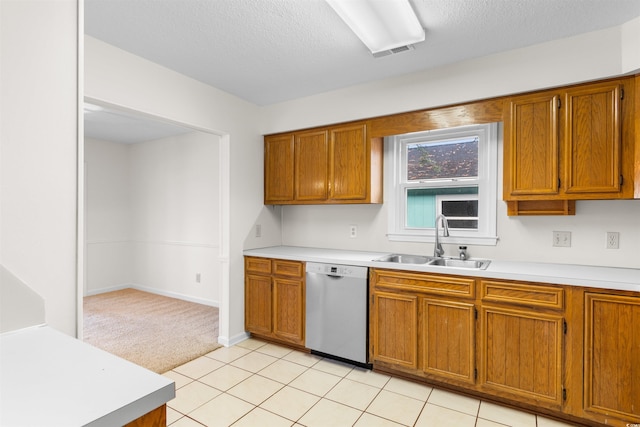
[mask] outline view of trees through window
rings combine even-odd
[[[440,181],[454,181],[460,179],[474,179],[478,177],[479,140],[477,136],[467,136],[463,137],[425,142],[406,143],[406,181],[414,183],[434,183]],[[420,186],[407,190],[406,213],[407,217],[406,226],[413,228],[431,228],[435,226],[435,218],[440,212],[449,218],[450,228],[478,229],[478,188],[474,185],[467,187],[439,187],[436,183],[436,188],[430,185],[426,187]],[[476,195],[466,198],[462,195]]]
[[[407,181],[462,178],[472,178],[478,176],[478,137],[469,138],[433,143],[416,143],[407,145]]]
[[[391,190],[393,205],[390,214],[388,239],[400,241],[432,241],[436,231],[435,220],[441,214],[447,218],[451,235],[448,239],[460,243],[474,243],[495,245],[496,241],[497,163],[500,125],[493,123],[427,130],[389,137],[390,149],[385,161],[392,161],[394,167],[385,168],[393,185]]]

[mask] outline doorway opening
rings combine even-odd
[[[79,321],[82,325],[79,336],[84,337],[86,300],[98,296],[115,297],[124,293],[142,300],[153,296],[173,299],[176,304],[186,303],[215,310],[216,326],[221,298],[220,289],[225,272],[222,203],[223,187],[223,152],[220,135],[158,118],[92,102],[86,102],[84,114],[84,206],[83,271]],[[216,335],[211,337],[211,344],[217,346],[217,327]],[[132,308],[128,315],[134,314],[143,310]],[[111,313],[116,320],[124,315]],[[175,318],[164,325],[176,324]],[[123,305],[112,301],[111,307]],[[150,329],[151,335],[160,333]],[[186,322],[192,321],[178,316]]]

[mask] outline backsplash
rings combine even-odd
[[[496,246],[468,246],[469,254],[473,257],[517,261],[544,262],[635,268],[640,268],[640,223],[640,200],[619,201],[577,201],[576,216],[551,216],[507,217],[505,203],[498,200],[498,242]],[[351,206],[287,206],[282,209],[282,245],[421,254],[433,253],[433,243],[392,242],[387,239],[387,214],[385,205],[355,205]],[[571,231],[571,247],[553,247],[553,231]],[[606,249],[606,235],[608,231],[619,232],[619,249]],[[457,245],[444,243],[445,256],[458,256]],[[350,225],[358,225],[357,238],[349,237]]]

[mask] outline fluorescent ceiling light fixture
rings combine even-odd
[[[369,49],[373,54],[421,42],[425,40],[425,33],[408,0],[325,0],[329,4]]]

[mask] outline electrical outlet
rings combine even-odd
[[[357,236],[357,225],[350,225],[349,228],[349,237],[352,238],[356,238]]]
[[[606,235],[606,248],[609,249],[619,249],[619,232],[607,232]]]
[[[196,273],[196,283],[201,283],[201,273]]]
[[[256,224],[255,227],[255,236],[256,238],[260,238],[261,236],[261,224]]]
[[[556,247],[570,247],[571,245],[571,232],[565,231],[553,231],[553,246]]]

